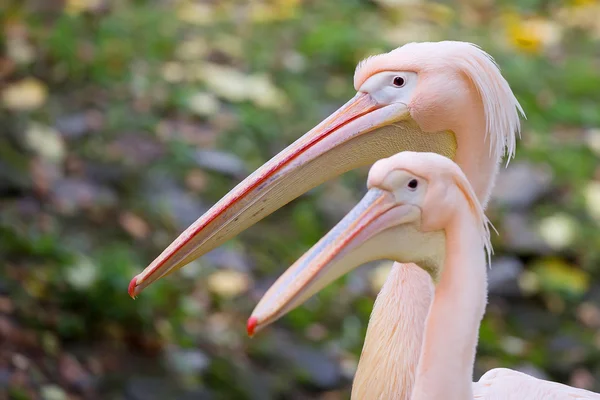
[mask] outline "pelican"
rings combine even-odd
[[[401,263],[416,263],[435,284],[434,296],[425,321],[423,343],[410,400],[433,400],[500,399],[507,400],[600,399],[600,395],[588,391],[538,379],[522,373],[503,368],[491,370],[478,382],[472,384],[472,377],[480,324],[485,312],[487,300],[487,265],[491,252],[489,225],[482,206],[465,175],[457,165],[446,157],[433,153],[404,152],[375,163],[369,172],[368,191],[361,201],[325,236],[286,271],[266,293],[253,312],[251,318],[254,329],[262,328],[299,304],[335,278],[366,262],[381,259],[391,259]],[[361,357],[364,368],[378,371],[378,381],[361,381],[353,385],[352,399],[397,399],[404,396],[403,388],[386,382],[401,379],[401,372],[395,366],[398,354],[403,352],[403,337],[391,333],[403,319],[410,319],[412,315],[393,315],[399,310],[397,304],[406,283],[388,282],[376,300],[385,309],[370,320],[366,341],[371,344],[364,347]],[[376,386],[390,388],[385,393]]]
[[[520,129],[519,113],[523,111],[492,57],[475,45],[465,42],[443,41],[439,42],[409,43],[390,52],[368,58],[358,64],[354,77],[356,95],[338,110],[246,178],[180,235],[147,267],[130,281],[129,294],[134,297],[157,280],[177,270],[231,238],[310,189],[345,172],[406,150],[438,153],[456,161],[471,183],[478,198],[485,207],[489,198],[503,155],[514,156],[516,136]],[[433,291],[432,279],[414,264],[401,265],[396,264],[382,292],[405,282],[396,305],[398,312],[392,315],[407,315],[390,335],[396,334],[402,337],[402,346],[388,350],[396,352],[397,380],[381,384],[378,369],[368,368],[362,358],[353,384],[366,387],[359,382],[371,382],[383,393],[398,393],[397,399],[409,399],[421,348],[424,324]],[[376,320],[383,311],[382,302],[376,302],[370,320]],[[248,322],[248,330],[260,329],[251,318]],[[366,340],[365,348],[380,345]],[[381,352],[369,352],[375,358]]]

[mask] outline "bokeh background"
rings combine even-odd
[[[488,212],[500,234],[493,237],[496,252],[490,275],[490,302],[480,334],[476,379],[487,369],[503,366],[600,392],[600,5],[597,1],[492,0],[432,1],[418,0],[273,0],[269,1],[215,0],[0,0],[0,399],[130,399],[347,399],[373,301],[389,270],[389,261],[365,267],[339,281],[253,339],[246,338],[244,321],[272,281],[341,218],[365,192],[366,169],[349,173],[306,194],[236,238],[131,300],[127,295],[128,281],[203,212],[248,174],[353,96],[352,78],[355,65],[365,56],[390,50],[406,42],[451,39],[476,42],[496,58],[527,114],[515,161],[501,174]]]

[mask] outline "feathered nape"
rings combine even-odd
[[[491,137],[490,144],[490,154],[498,159],[507,154],[507,162],[515,155],[516,147],[516,135],[520,135],[520,121],[519,114],[525,116],[523,109],[514,95],[508,83],[502,75],[498,66],[492,57],[478,46],[467,42],[449,41],[435,42],[409,43],[387,53],[369,57],[358,64],[354,78],[355,88],[358,90],[364,81],[374,74],[384,71],[412,71],[417,72],[438,69],[442,74],[444,70],[457,70],[463,73],[475,86],[482,100],[486,121],[486,137]]]
[[[491,265],[491,257],[493,253],[493,248],[491,242],[490,228],[498,233],[493,225],[486,215],[483,206],[477,197],[471,185],[461,169],[457,165],[456,172],[453,177],[457,186],[464,194],[469,204],[472,211],[476,217],[478,224],[481,239],[486,255],[488,266],[489,268]]]

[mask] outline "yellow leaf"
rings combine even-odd
[[[181,63],[175,62],[168,62],[163,65],[161,72],[164,80],[170,83],[179,83],[183,81],[186,76],[186,72],[184,67]]]
[[[219,270],[209,276],[207,283],[210,290],[214,293],[226,298],[231,298],[241,294],[248,290],[250,283],[248,276],[241,272],[233,270]]]
[[[589,284],[589,275],[584,271],[574,267],[557,258],[549,258],[540,261],[533,266],[532,270],[536,275],[539,281],[540,287],[544,292],[561,292],[573,295],[582,295],[588,290]]]
[[[14,111],[29,111],[38,108],[44,104],[48,95],[47,89],[43,82],[33,78],[27,78],[9,85],[2,93],[2,102],[5,107]]]
[[[290,19],[296,16],[300,4],[300,0],[278,0],[267,4],[264,2],[254,2],[250,4],[250,11],[251,19],[255,22],[263,22],[280,21]]]
[[[202,77],[209,89],[218,96],[227,100],[234,102],[238,102],[247,100],[247,76],[231,67],[213,64],[205,64],[202,69],[202,71],[198,71],[198,75]]]
[[[590,182],[586,187],[584,193],[587,208],[590,215],[596,220],[600,223],[600,182]]]
[[[104,0],[67,0],[66,2],[65,9],[66,13],[73,15],[77,15],[83,12],[88,11],[92,11],[98,9],[102,6]]]
[[[214,20],[214,9],[210,5],[203,3],[195,3],[188,1],[184,1],[178,5],[177,10],[177,17],[183,22],[195,25],[207,25]]]
[[[276,109],[283,107],[286,102],[286,97],[272,82],[265,74],[258,74],[248,77],[247,84],[248,96],[254,103],[263,108]]]
[[[187,61],[192,60],[197,60],[201,58],[205,55],[208,50],[208,46],[205,40],[200,37],[184,40],[177,48],[175,53],[178,59]]]
[[[566,27],[586,30],[596,39],[600,38],[600,24],[597,23],[600,18],[600,2],[596,1],[591,1],[581,0],[579,1],[574,1],[572,5],[566,5],[556,11],[556,18],[559,23]]]
[[[562,39],[562,28],[556,23],[547,19],[539,17],[535,17],[527,19],[522,19],[519,15],[511,13],[504,16],[504,19],[509,41],[515,47],[525,52],[534,53],[538,53],[550,46],[557,44]]]

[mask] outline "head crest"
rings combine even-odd
[[[520,134],[520,123],[519,114],[525,116],[522,108],[493,58],[479,47],[471,43],[452,41],[409,43],[387,53],[370,57],[360,62],[356,69],[354,82],[357,91],[370,76],[383,71],[411,71],[415,72],[428,71],[443,73],[448,70],[452,70],[460,72],[470,80],[477,90],[483,104],[486,122],[486,134],[492,138],[490,152],[497,154],[499,159],[505,152],[510,158],[514,157],[516,146],[516,134]]]

